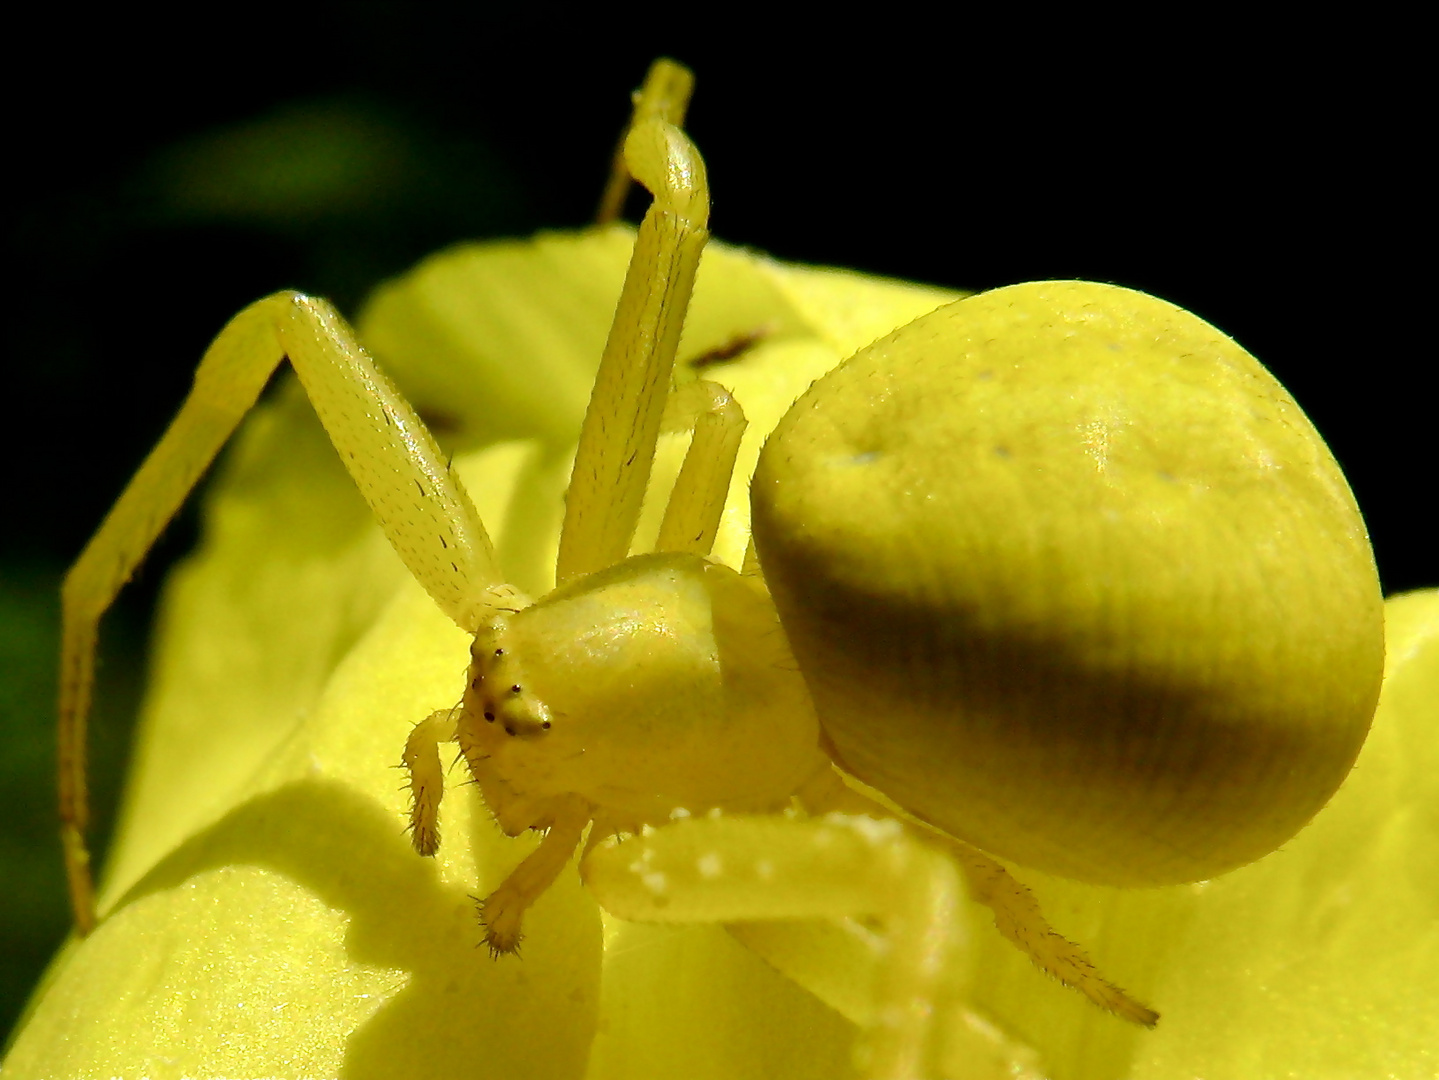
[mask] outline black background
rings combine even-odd
[[[1115,22],[981,16],[935,25],[896,9],[868,12],[866,25],[775,25],[776,12],[617,12],[578,26],[567,9],[535,7],[522,17],[485,6],[368,4],[229,10],[202,28],[193,9],[129,13],[79,25],[65,10],[30,12],[11,43],[32,72],[12,88],[10,264],[5,372],[9,416],[0,551],[3,734],[0,801],[9,835],[0,927],[0,1025],[9,1021],[65,926],[49,779],[56,583],[181,400],[198,355],[228,315],[281,286],[329,295],[350,313],[373,283],[453,240],[583,225],[591,214],[632,89],[654,55],[670,54],[694,67],[699,82],[687,126],[709,162],[715,235],[787,258],[972,289],[1042,278],[1087,278],[1135,286],[1186,306],[1234,336],[1279,375],[1330,442],[1368,519],[1386,592],[1436,583],[1432,531],[1419,520],[1434,473],[1433,404],[1418,376],[1433,360],[1418,332],[1431,306],[1410,263],[1429,228],[1420,213],[1405,63],[1391,51],[1403,28],[1291,27],[1275,40],[1256,40],[1246,25]],[[101,829],[116,788],[149,609],[164,566],[194,538],[192,516],[178,522],[106,628],[106,701],[97,720]]]

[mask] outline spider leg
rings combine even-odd
[[[481,904],[480,912],[486,933],[486,943],[495,956],[515,951],[520,941],[523,914],[550,886],[568,863],[593,815],[593,807],[579,796],[571,795],[558,799],[554,819],[541,842]]]
[[[630,130],[643,118],[661,119],[681,128],[693,88],[694,76],[687,68],[666,59],[659,59],[650,67],[642,87],[634,96],[634,107],[630,124],[622,131],[616,146],[610,175],[598,206],[595,221],[598,226],[618,221],[633,180],[625,158],[625,140]]]
[[[925,836],[926,840],[949,853],[963,874],[969,898],[991,909],[997,931],[1027,956],[1041,971],[1080,993],[1102,1009],[1132,1023],[1153,1028],[1160,1015],[1106,978],[1081,947],[1067,939],[1050,925],[1032,892],[995,859],[918,818],[899,814]],[[816,777],[797,797],[809,811],[838,811],[881,817],[896,817],[896,811],[847,786],[833,770]]]
[[[692,430],[692,439],[668,500],[655,548],[659,552],[685,552],[702,556],[709,555],[720,524],[741,441],[747,423],[740,405],[725,388],[704,379],[677,388],[670,396],[665,415],[665,430]]]
[[[256,399],[277,365],[288,356],[340,457],[402,560],[443,610],[465,629],[473,630],[482,614],[487,589],[499,582],[491,542],[469,498],[416,413],[363,351],[342,318],[326,301],[284,291],[251,304],[230,321],[206,351],[180,412],[141,466],[68,573],[63,586],[58,735],[59,808],[70,896],[77,930],[83,935],[95,926],[94,890],[84,833],[88,821],[85,744],[98,622]]]
[[[698,817],[647,830],[621,847],[607,839],[595,844],[580,866],[585,882],[602,906],[617,918],[667,923],[872,918],[880,923],[884,944],[874,968],[872,1022],[866,1035],[869,1076],[881,1080],[928,1075],[934,1015],[944,1015],[956,989],[948,983],[957,969],[963,924],[958,912],[963,893],[953,862],[927,844],[918,841],[897,821],[835,815],[805,821],[769,815]]]
[[[1129,1022],[1153,1028],[1160,1014],[1132,997],[1104,976],[1081,948],[1050,927],[1033,893],[995,860],[967,844],[942,834],[933,838],[951,852],[963,872],[971,899],[990,907],[999,933],[1026,954],[1037,967],[1063,984],[1075,989],[1101,1008]]]
[[[439,847],[438,810],[444,787],[444,778],[438,747],[440,743],[453,741],[456,736],[458,709],[447,709],[434,712],[415,726],[407,740],[403,756],[403,766],[409,770],[412,801],[409,827],[414,848],[421,856],[433,856]]]
[[[703,160],[681,129],[656,117],[637,118],[625,139],[624,156],[629,173],[656,196],[637,231],[634,251],[582,427],[566,503],[556,571],[557,586],[625,560],[640,513],[669,392],[672,369],[701,253],[708,236],[708,189]]]

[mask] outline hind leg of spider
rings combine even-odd
[[[1160,1015],[1105,977],[1084,950],[1051,927],[1032,892],[992,857],[918,819],[905,817],[928,841],[949,854],[963,874],[970,898],[990,908],[998,933],[1026,955],[1036,967],[1064,985],[1078,991],[1096,1005],[1126,1021],[1152,1028]],[[834,811],[883,817],[897,812],[841,782],[838,772],[819,775],[801,795],[801,801],[812,811]]]

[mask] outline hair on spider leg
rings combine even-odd
[[[522,949],[523,937],[517,939],[508,950],[492,944],[487,941],[479,943],[487,946],[492,960],[498,960],[502,957],[508,955],[513,956],[517,959],[522,959]]]
[[[511,839],[512,837],[501,824],[498,817],[493,811],[489,809],[488,803],[485,803],[485,808],[488,812],[490,824],[496,829],[499,834],[507,839]],[[472,779],[461,783],[460,787],[475,785],[479,784],[477,780]]]
[[[475,902],[478,923],[485,932],[484,939],[476,944],[476,949],[482,944],[487,946],[492,960],[497,960],[506,955],[512,955],[520,959],[522,955],[521,945],[524,939],[524,934],[517,934],[507,948],[494,944],[491,938],[490,927],[486,919],[486,898],[482,899],[471,895],[470,899]]]

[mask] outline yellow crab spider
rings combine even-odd
[[[485,901],[490,945],[500,951],[516,944],[523,908],[548,886],[594,821],[583,871],[605,907],[624,916],[704,921],[851,915],[878,917],[891,941],[872,1044],[875,1075],[903,1075],[921,1051],[932,1002],[941,995],[955,864],[907,831],[848,816],[807,821],[708,816],[702,811],[878,810],[835,778],[832,756],[928,821],[1003,854],[1053,867],[1057,850],[1079,877],[1129,881],[1192,880],[1259,856],[1289,836],[1331,793],[1361,742],[1379,679],[1378,592],[1359,520],[1336,468],[1291,402],[1238,347],[1176,308],[1105,286],[1020,287],[946,308],[867,350],[800,401],[771,441],[755,483],[758,558],[784,618],[783,628],[761,582],[706,561],[742,420],[726,394],[705,387],[669,396],[669,371],[704,236],[707,202],[702,162],[680,130],[674,68],[659,68],[624,146],[626,168],[653,192],[576,456],[554,592],[533,605],[503,584],[482,523],[413,412],[375,369],[327,304],[289,293],[267,299],[236,316],[203,360],[191,399],[66,580],[61,723],[62,812],[77,923],[93,919],[83,844],[83,722],[96,620],[282,357],[288,354],[342,457],[407,566],[444,611],[476,639],[462,706],[430,715],[409,738],[416,848],[434,851],[441,775],[437,743],[457,738],[488,804],[505,830],[548,829],[542,845]],[[1143,363],[1159,344],[1176,360],[1174,384],[1225,404],[1216,427],[1164,398],[1154,413],[1180,428],[1129,444],[1136,421],[1110,395],[1089,425],[1025,415],[1003,443],[977,421],[985,454],[1020,465],[999,479],[993,461],[975,461],[981,496],[949,515],[949,534],[919,511],[956,495],[962,459],[932,417],[961,396],[914,362],[934,340],[988,341],[1003,323],[1014,355],[965,350],[982,418],[1053,371],[1023,365],[1023,351],[1060,354],[1059,375],[1093,362],[1092,335]],[[1195,537],[1196,505],[1211,489],[1243,497],[1203,507],[1219,518],[1235,557],[1208,578],[1195,566],[1129,583],[1112,535],[1096,529],[1070,552],[1056,546],[1065,518],[1020,484],[1025,471],[1079,479],[1042,433],[1067,431],[1111,500],[1095,504],[1097,519],[1139,529],[1134,547],[1160,567],[1176,553],[1157,541]],[[999,865],[956,841],[937,838],[1037,958],[1134,1020],[1149,1017],[1057,944]],[[626,560],[657,434],[667,424],[696,430],[655,554]],[[1005,778],[1006,758],[982,740],[974,823],[949,769],[964,738],[928,731],[939,714],[965,718],[939,730],[1040,729],[1032,763]],[[1184,738],[1165,732],[1166,701],[1233,705],[1204,730],[1199,706],[1177,714]],[[1043,527],[981,543],[983,503],[1003,520],[1038,520]],[[1223,623],[1249,587],[1263,597],[1251,622]],[[1100,557],[1094,581],[1074,587],[1071,563],[1087,554]],[[1298,569],[1267,597],[1267,573],[1298,555]],[[1101,723],[1140,716],[1147,744]],[[1013,585],[1016,550],[1037,574],[1027,590]],[[659,826],[651,835],[617,849],[606,836]],[[1245,736],[1244,723],[1277,717],[1271,737]],[[1248,440],[1210,453],[1204,439],[1236,434]],[[1087,739],[1110,756],[1075,766]],[[1191,619],[1183,583],[1205,601]],[[954,570],[966,588],[935,589]],[[1263,646],[1270,639],[1299,634],[1293,647]],[[1285,759],[1274,746],[1314,751]]]

